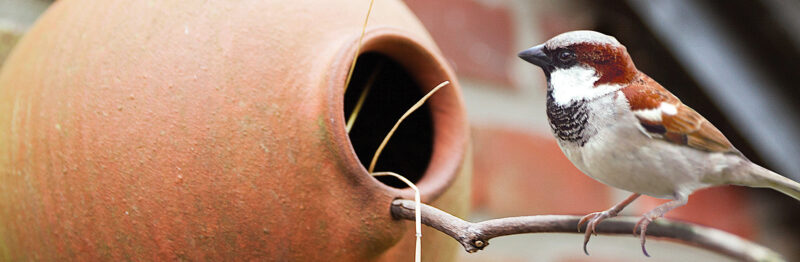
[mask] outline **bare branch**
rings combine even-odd
[[[468,222],[433,207],[422,204],[422,223],[438,230],[450,236],[462,244],[466,251],[472,253],[487,247],[489,239],[502,236],[525,233],[579,233],[576,226],[581,216],[557,215],[546,215],[514,217],[494,219],[476,223]],[[713,251],[743,261],[784,261],[781,255],[759,245],[722,231],[697,225],[663,219],[659,219],[652,223],[648,229],[648,237],[657,237]],[[633,217],[621,217],[606,220],[597,226],[596,231],[600,234],[619,234],[632,235],[633,229],[638,219]],[[414,201],[398,199],[392,202],[391,209],[392,215],[398,219],[414,220]]]

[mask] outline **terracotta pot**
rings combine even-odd
[[[319,261],[410,260],[413,256],[413,226],[390,217],[389,204],[396,197],[412,198],[411,190],[389,187],[369,175],[360,160],[344,128],[344,84],[369,1],[220,1],[176,2],[71,0],[56,2],[19,43],[0,74],[0,260],[250,260]],[[415,113],[430,116],[426,134],[430,141],[423,171],[416,176],[425,201],[461,216],[468,206],[469,160],[466,120],[458,87],[453,74],[425,29],[401,1],[376,1],[361,53],[376,53],[403,70],[417,84],[401,88],[421,94],[445,79],[454,83],[430,99],[428,109]],[[439,234],[426,234],[424,246],[426,260],[452,259],[457,243]],[[402,156],[381,161],[402,164]],[[401,146],[416,146],[411,140]]]

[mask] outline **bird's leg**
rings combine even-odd
[[[646,250],[645,246],[647,226],[653,221],[658,218],[662,216],[671,210],[684,205],[688,202],[688,197],[682,196],[678,199],[674,200],[661,205],[646,213],[643,216],[636,225],[633,232],[637,236],[637,228],[640,229],[638,234],[641,240],[641,244],[643,253],[648,257],[650,256]]]
[[[580,232],[581,225],[587,222],[585,233],[583,249],[588,256],[587,245],[592,234],[597,234],[595,230],[597,224],[599,224],[602,220],[613,217],[617,216],[620,211],[640,196],[641,194],[636,193],[626,198],[626,199],[607,210],[600,212],[595,212],[582,217],[578,223],[578,232]]]

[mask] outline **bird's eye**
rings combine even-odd
[[[568,62],[574,59],[575,59],[575,55],[572,51],[566,50],[562,50],[558,55],[558,59],[563,62]]]

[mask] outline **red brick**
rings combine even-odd
[[[468,76],[510,86],[511,82],[509,78],[511,59],[516,59],[516,53],[513,49],[513,25],[509,10],[502,5],[495,7],[490,7],[472,0],[405,0],[407,4],[427,28],[447,59],[450,60],[459,76]]]
[[[607,208],[612,205],[608,187],[588,177],[575,168],[563,154],[553,138],[535,134],[508,129],[478,126],[473,128],[474,155],[473,204],[476,209],[485,211],[494,216],[502,216],[544,214],[584,214]]]
[[[748,197],[748,189],[739,187],[729,186],[717,187],[701,190],[691,195],[687,205],[676,209],[666,214],[665,217],[699,224],[719,229],[745,238],[754,239],[757,235],[757,231],[756,218],[752,215],[754,210]],[[636,214],[642,214],[669,200],[658,199],[650,197],[643,197],[640,201],[639,209]]]

